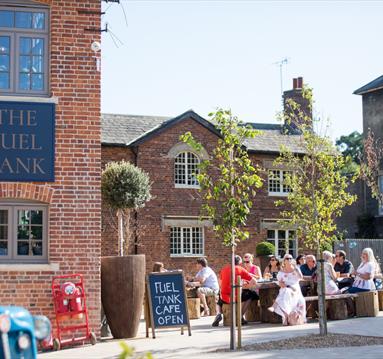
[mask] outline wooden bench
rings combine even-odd
[[[359,317],[375,317],[378,315],[379,309],[378,291],[370,291],[366,292],[362,292],[358,293],[356,300],[355,298],[356,310],[356,315]]]
[[[381,290],[377,290],[378,294],[379,308],[380,311],[383,311],[383,289],[379,289]]]
[[[187,298],[187,302],[189,317],[189,319],[199,319],[200,317],[200,299],[198,298]]]
[[[260,306],[259,301],[255,300],[252,300],[250,304],[244,316],[245,316],[245,319],[249,322],[257,322],[261,321]]]
[[[335,320],[341,320],[349,318],[350,316],[354,316],[355,311],[354,306],[353,300],[357,298],[358,294],[352,294],[346,293],[348,294],[326,295],[326,310],[328,319]],[[305,297],[306,303],[310,303],[307,307],[307,316],[315,317],[316,312],[317,308],[318,296]]]

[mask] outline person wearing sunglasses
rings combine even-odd
[[[257,279],[262,279],[261,268],[253,263],[254,258],[252,254],[248,253],[246,253],[243,257],[244,268]]]
[[[270,257],[270,260],[268,266],[265,268],[263,276],[266,279],[274,278],[275,280],[277,277],[277,275],[281,268],[280,263],[277,257],[273,255],[273,256]]]
[[[267,309],[281,316],[283,325],[293,325],[304,324],[306,321],[306,305],[305,300],[300,289],[299,282],[303,277],[300,269],[296,266],[293,258],[290,254],[286,254],[283,258],[281,270],[277,275],[278,283],[280,287],[279,293],[273,305]]]

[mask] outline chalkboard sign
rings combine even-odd
[[[155,337],[154,329],[158,328],[181,327],[181,333],[183,333],[183,327],[187,325],[191,336],[190,327],[187,305],[187,298],[185,290],[183,271],[169,271],[169,272],[153,273],[149,274],[147,278],[147,289],[150,315],[153,338]]]

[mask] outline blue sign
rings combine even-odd
[[[170,272],[168,273],[152,273],[148,275],[150,301],[154,327],[179,327],[189,325],[185,294],[184,278],[182,272]]]
[[[21,181],[54,182],[55,138],[55,105],[51,103],[17,102],[6,102],[0,101],[0,181]]]

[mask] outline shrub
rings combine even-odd
[[[150,190],[151,188],[149,176],[139,168],[130,163],[123,161],[119,162],[113,162],[108,164],[102,174],[102,180],[101,187],[103,200],[113,209],[137,209],[143,207],[147,201],[151,200]]]
[[[275,254],[275,247],[272,243],[264,241],[265,242],[261,242],[256,245],[256,255],[258,256],[262,256],[271,255]]]

